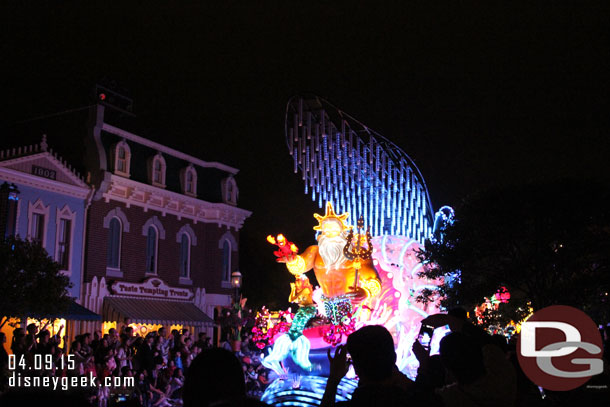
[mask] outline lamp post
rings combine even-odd
[[[234,271],[231,275],[231,284],[232,286],[235,290],[235,302],[237,302],[239,298],[238,293],[239,295],[239,290],[241,286],[242,280],[242,274],[238,271]]]

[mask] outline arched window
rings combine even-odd
[[[190,274],[190,252],[191,244],[189,235],[186,233],[182,233],[180,241],[180,277],[185,278],[189,278]]]
[[[123,140],[115,145],[113,149],[114,159],[114,170],[115,174],[129,177],[130,171],[130,160],[131,156],[130,149],[127,143]]]
[[[109,223],[108,243],[107,252],[107,267],[116,269],[120,269],[120,261],[122,226],[120,221],[117,217],[113,217]]]
[[[121,172],[126,172],[127,167],[126,162],[127,164],[127,156],[125,148],[121,146],[121,147],[118,148],[117,155],[117,170]]]
[[[165,188],[166,184],[165,182],[166,178],[166,163],[164,157],[159,153],[153,157],[151,161],[149,161],[149,171],[150,181],[152,185]]]
[[[146,258],[146,273],[151,273],[155,274],[157,271],[157,260],[158,238],[158,234],[157,229],[153,226],[149,226],[147,233]]]
[[[183,193],[187,195],[196,196],[197,190],[197,174],[195,169],[191,164],[189,166],[182,170],[182,177],[181,177]]]
[[[223,180],[223,194],[224,202],[232,205],[236,205],[238,196],[238,190],[235,179],[231,176]]]
[[[230,281],[231,275],[231,245],[228,240],[224,240],[222,248],[223,253],[222,256],[223,261],[222,266],[222,281]]]

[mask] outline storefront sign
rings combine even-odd
[[[194,295],[192,291],[186,288],[170,287],[162,280],[158,278],[150,278],[141,283],[134,283],[119,281],[113,283],[111,287],[114,294],[119,295],[142,297],[146,297],[170,299],[190,300]]]

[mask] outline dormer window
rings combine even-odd
[[[181,178],[182,188],[184,194],[192,196],[196,196],[197,190],[197,174],[195,169],[191,164],[189,166],[182,170]]]
[[[123,140],[115,145],[113,148],[114,170],[115,174],[127,177],[131,176],[130,175],[130,161],[131,155],[129,147],[127,143]]]
[[[237,205],[238,190],[236,184],[235,179],[231,176],[223,180],[223,199],[225,203],[233,205]]]
[[[165,188],[166,166],[165,160],[160,152],[150,160],[149,165],[149,176],[151,184],[158,187]]]

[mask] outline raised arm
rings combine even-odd
[[[292,274],[301,274],[308,271],[312,269],[314,265],[315,258],[318,252],[318,246],[309,246],[303,253],[299,255],[295,255],[290,258],[284,257],[276,259],[278,262],[285,263],[287,267]]]

